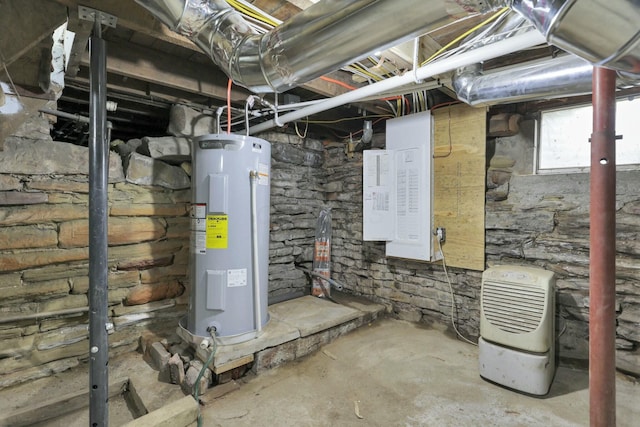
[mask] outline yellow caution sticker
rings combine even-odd
[[[217,215],[207,215],[206,220],[206,249],[228,249],[228,215]]]

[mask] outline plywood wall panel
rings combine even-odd
[[[484,253],[485,239],[484,221],[485,215],[486,112],[484,108],[473,108],[463,104],[434,110],[434,227],[444,227],[446,231],[446,241],[443,245],[446,263],[450,266],[482,271],[485,267]]]

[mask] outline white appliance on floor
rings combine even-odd
[[[537,268],[505,265],[489,268],[482,274],[481,307],[479,348],[479,370],[482,378],[515,390],[535,395],[545,395],[549,391],[555,371],[555,275],[551,272]]]

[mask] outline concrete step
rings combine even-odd
[[[338,337],[375,320],[385,312],[385,307],[362,298],[334,291],[332,297],[337,303],[325,299],[312,296],[306,296],[278,303],[269,307],[270,320],[263,329],[259,337],[242,343],[218,346],[211,368],[218,374],[224,373],[226,368],[233,369],[240,363],[246,363],[253,356],[253,370],[258,373],[309,354]],[[195,355],[205,362],[210,355],[209,350],[198,349]]]

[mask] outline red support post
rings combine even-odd
[[[616,191],[615,130],[615,108],[616,72],[595,66],[593,74],[593,133],[591,139],[590,200],[590,302],[589,325],[589,379],[590,401],[590,427],[615,427],[616,419],[615,380],[615,327],[616,318],[615,305],[616,297],[615,286],[616,230],[615,213]]]

